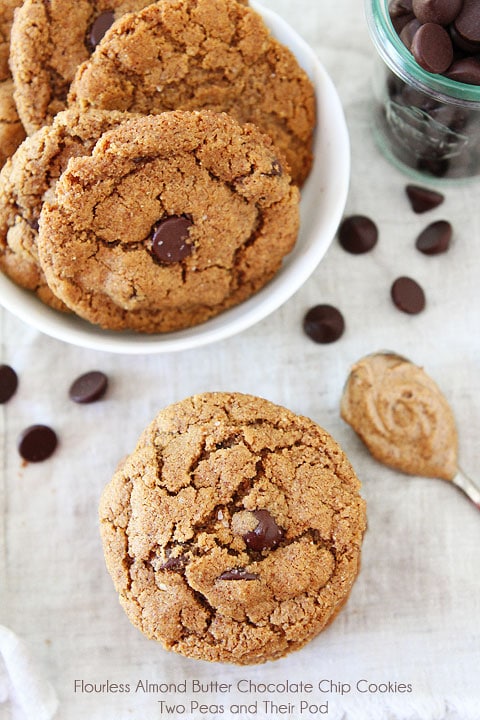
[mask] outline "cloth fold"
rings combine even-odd
[[[4,626],[0,626],[0,655],[3,660],[3,667],[0,663],[0,712],[5,704],[10,708],[12,720],[52,720],[56,714],[58,707],[58,700],[55,692],[50,683],[46,681],[37,665],[27,644],[12,631]]]

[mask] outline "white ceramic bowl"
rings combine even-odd
[[[314,142],[314,163],[311,173],[302,190],[300,232],[295,248],[285,259],[281,269],[272,281],[247,301],[198,326],[170,333],[149,335],[130,332],[117,332],[103,330],[75,316],[57,312],[41,303],[33,294],[17,286],[0,273],[0,303],[20,319],[50,336],[82,347],[127,354],[150,354],[195,348],[234,335],[263,319],[279,307],[295,293],[313,272],[325,254],[335,235],[345,207],[349,183],[350,167],[349,137],[341,104],[333,83],[312,50],[281,17],[251,1],[252,6],[259,12],[275,37],[290,48],[314,84],[316,91],[318,122]]]

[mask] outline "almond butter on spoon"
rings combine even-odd
[[[436,384],[421,367],[392,352],[378,352],[362,358],[352,367],[343,392],[341,403],[341,416],[355,430],[376,460],[408,474],[443,479],[451,482],[462,490],[480,510],[480,489],[458,468],[458,437],[453,413],[446,399]]]

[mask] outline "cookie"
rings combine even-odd
[[[252,122],[271,137],[286,157],[294,180],[301,185],[309,173],[312,160],[312,139],[315,122],[315,98],[312,84],[289,49],[273,38],[260,15],[252,9],[232,0],[160,0],[140,12],[124,16],[105,36],[89,60],[80,66],[72,86],[69,103],[79,102],[84,107],[126,110],[145,113],[157,113],[177,109],[187,110],[204,109],[228,112],[240,122]]]
[[[73,158],[56,186],[56,200],[44,203],[40,220],[39,257],[50,288],[65,304],[86,320],[112,330],[132,329],[149,333],[170,331],[195,325],[248,298],[272,278],[295,243],[299,222],[299,192],[284,169],[273,142],[253,125],[241,126],[227,114],[178,111],[136,118],[103,135],[90,157]]]
[[[2,167],[7,158],[12,155],[25,137],[25,131],[19,118],[13,96],[14,89],[9,67],[10,34],[15,9],[21,5],[21,0],[2,0],[0,4],[0,167]]]
[[[149,5],[151,0],[48,0],[26,0],[17,12],[12,30],[11,63],[15,86],[15,98],[19,114],[28,133],[31,134],[46,124],[50,123],[55,115],[66,108],[66,99],[71,82],[79,65],[88,58],[105,32],[115,20],[127,12],[139,10]]]
[[[360,483],[343,451],[328,433],[312,421],[256,396],[222,392],[197,395],[163,409],[142,435],[134,452],[125,460],[103,492],[100,504],[100,524],[106,563],[122,605],[132,623],[148,637],[160,641],[168,649],[196,659],[250,665],[276,659],[303,646],[329,624],[346,601],[359,569],[361,545],[365,524],[365,504],[359,494]]]
[[[51,126],[47,126],[25,140],[12,157],[8,159],[0,174],[0,269],[19,285],[35,292],[42,301],[57,309],[67,310],[66,306],[50,291],[39,263],[37,248],[38,222],[44,200],[50,196],[58,179],[71,157],[89,153],[103,132],[125,120],[129,115],[121,112],[93,111],[81,113],[73,109],[59,113]]]

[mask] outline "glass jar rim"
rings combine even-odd
[[[393,26],[388,10],[388,0],[365,0],[366,15],[371,37],[379,55],[391,70],[403,80],[417,89],[433,96],[442,101],[468,106],[480,104],[480,86],[463,83],[451,79],[443,75],[433,74],[423,69],[416,61],[413,56],[400,39]]]

